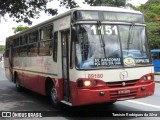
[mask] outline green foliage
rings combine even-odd
[[[19,26],[15,28],[16,27],[12,28],[13,29],[15,34],[22,31],[29,29],[29,27],[20,25],[21,26]]]
[[[149,46],[150,44],[151,49],[160,49],[160,24],[156,22],[148,22],[147,25],[147,32],[148,30],[147,34],[148,32]]]
[[[139,10],[140,10],[145,13],[145,17],[147,22],[149,22],[158,21],[160,16],[160,1],[158,0],[148,0],[148,2],[147,3],[142,5],[136,8]]]
[[[31,22],[30,18],[38,18],[40,15],[40,11],[44,11],[44,12],[52,15],[56,15],[57,13],[57,9],[54,9],[54,5],[52,9],[50,7],[49,9],[45,6],[50,2],[54,0],[0,0],[0,16],[6,16],[4,15],[9,14],[10,17],[13,18],[14,21],[19,22],[23,21],[25,23],[32,24],[32,20]],[[61,6],[65,6],[69,8],[72,8],[76,6],[76,2],[75,4],[74,0],[60,0],[60,4]]]
[[[4,50],[5,46],[4,45],[0,45],[0,52],[1,54]]]
[[[85,0],[85,3],[90,4],[92,6],[117,6],[115,7],[125,6],[126,2],[126,0]]]
[[[151,49],[160,49],[160,0],[148,0],[148,2],[147,3],[140,6],[135,9],[142,11],[144,14],[145,20],[147,24],[147,30],[149,42]]]
[[[144,15],[146,23],[147,22],[156,22],[157,20],[157,14],[154,13],[149,11],[146,11]]]
[[[57,0],[60,1],[60,8],[62,6],[66,6],[66,8],[71,8],[69,9],[73,8],[78,7],[77,3],[73,0]]]

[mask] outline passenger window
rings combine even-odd
[[[52,46],[53,32],[53,27],[51,24],[50,26],[42,28],[40,31],[40,35],[39,48],[39,55],[46,56],[47,56],[51,55],[53,50],[52,51]]]
[[[13,55],[14,57],[18,57],[19,55],[19,48],[14,48],[13,51]]]
[[[15,39],[14,40],[14,47],[20,46],[19,45],[19,40],[21,39],[17,38]]]
[[[32,44],[28,45],[28,55],[29,57],[36,56],[37,56],[38,52],[38,50],[37,43]]]
[[[19,56],[22,57],[26,57],[27,55],[27,46],[23,46],[22,48],[21,46],[19,50],[20,52]]]
[[[33,31],[35,32],[29,33],[29,43],[32,43],[37,42],[38,38],[38,31]]]
[[[21,36],[20,39],[20,45],[23,45],[27,44],[27,37],[28,39],[27,35],[23,35],[25,36]]]

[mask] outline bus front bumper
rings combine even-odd
[[[78,93],[72,97],[72,106],[86,105],[88,104],[105,103],[115,101],[131,99],[146,97],[154,94],[155,83],[153,82],[150,83],[145,85],[140,85],[127,87],[111,88],[88,89],[77,89],[76,93]]]

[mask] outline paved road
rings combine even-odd
[[[82,119],[83,116],[95,116],[90,118],[86,117],[84,118],[89,119],[101,119],[103,118],[99,116],[105,116],[105,113],[106,115],[108,111],[124,112],[122,111],[141,111],[144,115],[143,111],[151,111],[149,112],[156,111],[160,111],[160,101],[159,103],[160,97],[160,83],[156,83],[155,94],[152,96],[144,98],[133,100],[121,101],[117,102],[113,105],[92,105],[77,107],[72,108],[67,106],[65,106],[64,110],[60,111],[57,110],[51,107],[50,103],[48,103],[45,97],[38,94],[32,92],[28,90],[24,90],[23,92],[17,92],[15,88],[15,85],[7,80],[6,79],[4,74],[4,70],[0,65],[0,111],[51,111],[50,114],[53,113],[54,118],[50,117],[44,118],[40,118],[42,119],[67,120]],[[121,119],[126,120],[160,120],[160,117],[137,117],[129,118],[123,117],[121,118],[116,117],[112,118],[107,118],[110,119],[117,120]],[[156,75],[156,79],[160,79],[160,75]],[[78,114],[79,117],[75,117],[75,114]],[[67,111],[70,111],[70,114],[67,113]]]

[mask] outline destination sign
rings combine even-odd
[[[76,11],[76,20],[96,20],[109,21],[124,22],[122,21],[127,22],[142,23],[146,23],[144,22],[144,18],[143,14],[128,13],[126,12],[118,12],[102,11]]]
[[[108,66],[121,65],[122,64],[121,59],[122,58],[96,58],[98,59],[94,59],[94,65],[97,66]]]

